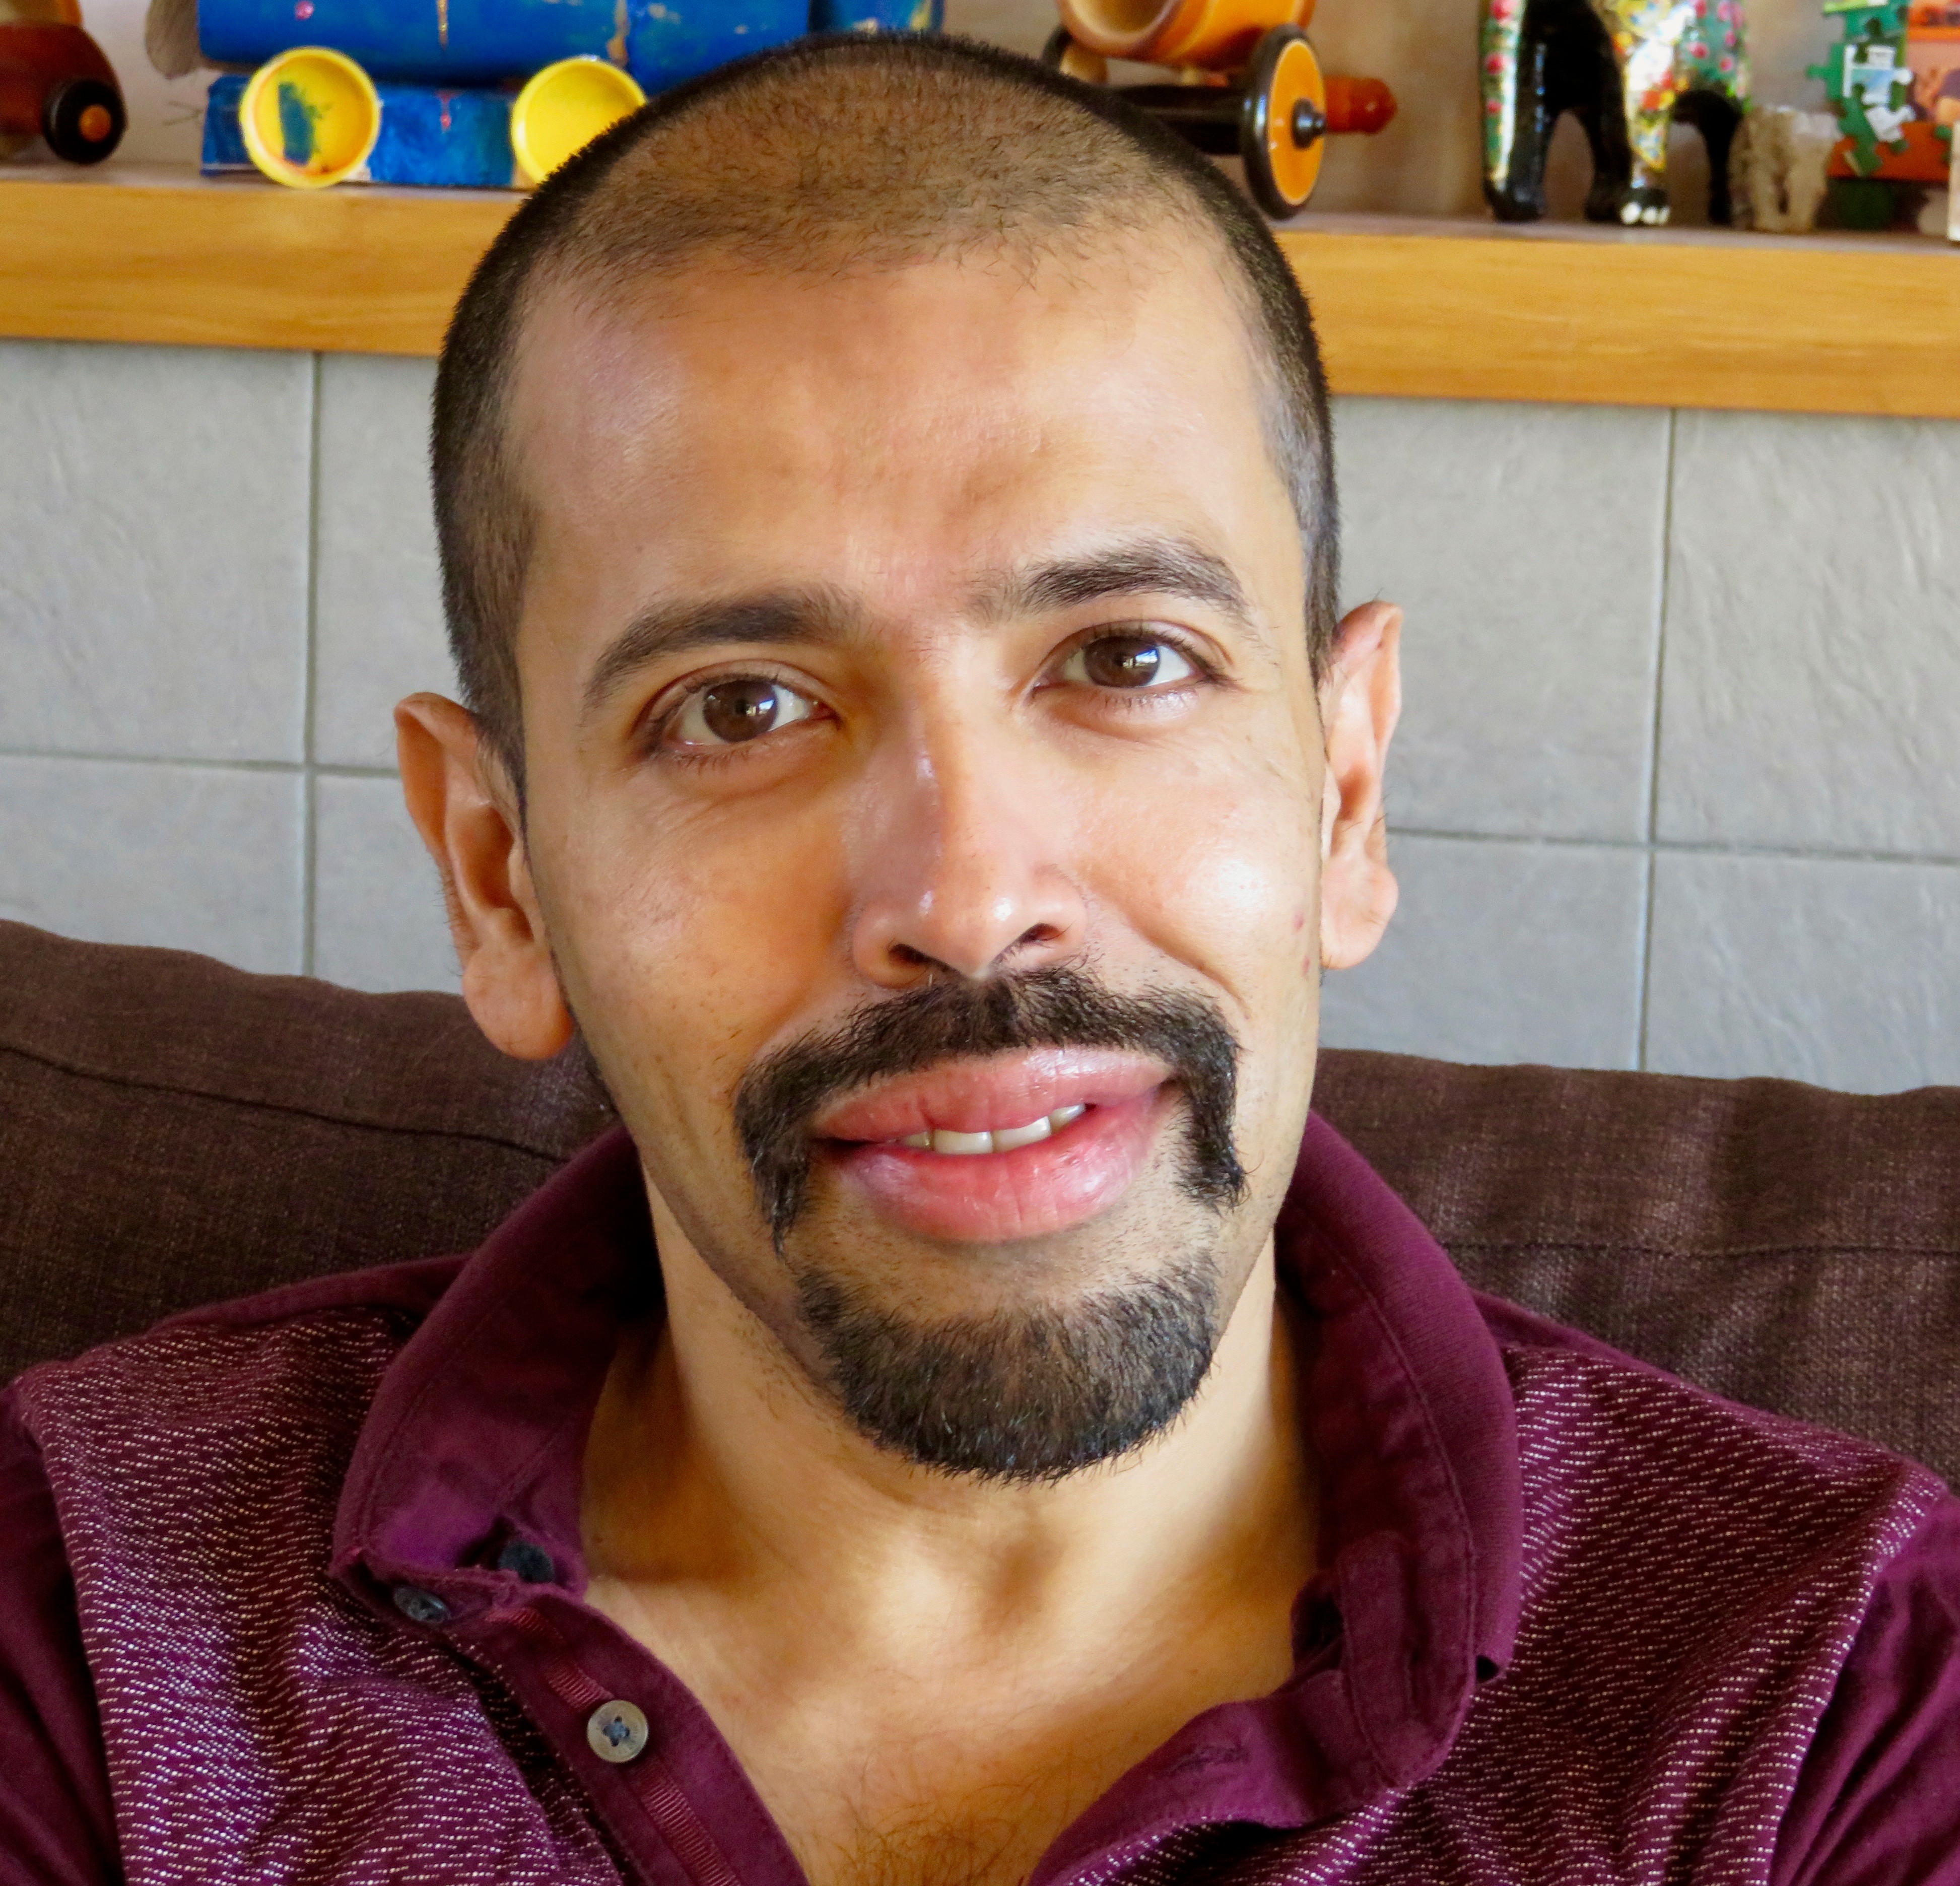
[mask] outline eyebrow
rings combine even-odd
[[[582,718],[591,720],[624,679],[657,660],[711,647],[836,642],[843,638],[861,614],[839,595],[822,590],[796,590],[724,600],[654,606],[641,612],[601,654],[589,676],[583,692]]]
[[[1215,607],[1246,630],[1256,630],[1256,617],[1242,584],[1226,561],[1187,539],[1151,537],[1118,544],[1078,557],[1040,565],[1018,572],[994,587],[982,599],[982,608],[989,616],[1051,612],[1095,601],[1147,593],[1180,596]]]

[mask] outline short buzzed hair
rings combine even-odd
[[[1104,243],[1143,227],[1180,224],[1218,242],[1264,381],[1268,441],[1290,491],[1306,552],[1306,645],[1316,676],[1324,670],[1337,616],[1338,533],[1325,386],[1306,299],[1265,223],[1214,165],[1121,97],[998,49],[939,36],[844,34],[807,38],[739,62],[664,94],[609,130],[554,173],[515,213],[478,265],[449,326],[436,379],[432,445],[434,498],[448,631],[463,694],[521,796],[523,739],[515,643],[536,519],[505,424],[523,322],[541,286],[568,283],[603,301],[693,262],[721,261],[787,274],[881,270],[991,246],[1036,254]]]

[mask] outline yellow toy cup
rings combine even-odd
[[[254,72],[242,95],[240,111],[243,142],[254,164],[269,179],[290,187],[313,189],[339,183],[363,168],[372,151],[380,127],[381,106],[375,87],[360,65],[340,52],[320,47],[294,47],[278,55]]]
[[[587,56],[564,59],[542,68],[526,84],[511,104],[510,132],[518,178],[532,188],[593,139],[646,102],[646,94],[628,73],[604,61]]]

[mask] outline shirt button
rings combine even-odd
[[[444,1624],[450,1617],[450,1607],[438,1595],[423,1589],[404,1584],[394,1587],[390,1595],[397,1609],[414,1622],[428,1627]]]
[[[614,1764],[633,1760],[648,1745],[650,1732],[647,1717],[638,1706],[628,1700],[612,1700],[602,1704],[591,1713],[586,1726],[589,1744],[601,1759]]]
[[[513,1538],[504,1545],[498,1560],[498,1569],[513,1573],[526,1583],[541,1585],[552,1583],[555,1578],[555,1564],[551,1557],[534,1543],[520,1538]]]

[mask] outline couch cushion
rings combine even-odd
[[[359,994],[307,979],[252,976],[183,953],[83,944],[0,922],[0,1374],[145,1325],[169,1311],[307,1275],[466,1248],[612,1116],[581,1057],[517,1064],[491,1050],[453,997]],[[1423,1216],[1472,1280],[1741,1399],[1847,1428],[1960,1471],[1960,1410],[1946,1385],[1960,1358],[1960,1089],[1863,1098],[1774,1081],[1721,1082],[1532,1067],[1468,1067],[1398,1056],[1329,1051],[1323,1057],[1316,1102]]]
[[[365,996],[309,979],[250,975],[189,953],[79,943],[14,924],[0,924],[0,1379],[34,1360],[142,1328],[170,1311],[314,1274],[469,1248],[612,1116],[578,1058],[520,1064],[490,1048],[455,997],[432,994]]]
[[[1960,1471],[1960,1402],[1949,1386],[1960,1356],[1960,1088],[1854,1096],[1780,1080],[1721,1080],[1529,1067],[1471,1067],[1400,1057],[1328,1054],[1316,1102],[1413,1206],[1474,1283],[1733,1397],[1876,1439],[1928,1461],[1950,1478]]]

